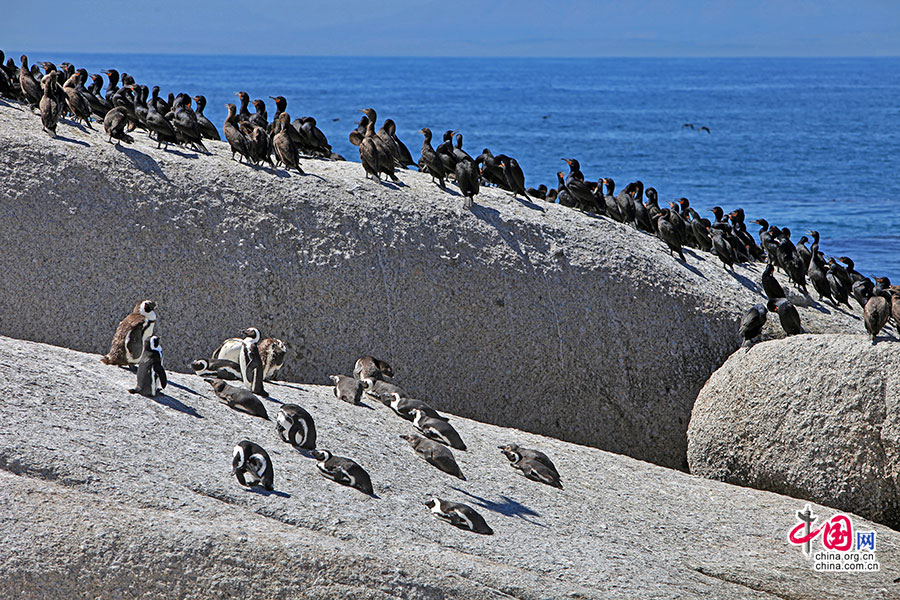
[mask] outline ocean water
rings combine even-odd
[[[661,203],[684,196],[702,213],[717,204],[728,210],[743,206],[749,220],[760,218],[791,229],[795,241],[809,228],[822,233],[821,249],[828,255],[853,257],[858,270],[870,276],[886,275],[900,284],[900,58],[844,59],[581,59],[366,58],[66,54],[29,52],[30,60],[68,61],[93,73],[110,67],[132,74],[138,82],[176,92],[203,93],[209,102],[205,115],[221,128],[227,102],[237,102],[236,90],[266,100],[270,117],[276,109],[268,96],[285,95],[292,118],[312,114],[336,151],[357,162],[359,153],[347,140],[364,107],[375,107],[380,119],[394,118],[399,135],[417,159],[423,136],[415,132],[426,125],[438,136],[446,129],[460,129],[466,150],[475,157],[484,147],[516,157],[526,174],[526,185],[556,187],[556,170],[568,171],[561,157],[576,157],[587,178],[613,177],[619,189],[636,178],[658,189]],[[682,127],[686,123],[709,127],[710,133]]]

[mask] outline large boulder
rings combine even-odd
[[[116,325],[141,298],[158,301],[159,326],[171,365],[185,368],[190,360],[206,356],[223,340],[252,325],[291,344],[283,377],[318,384],[366,353],[383,358],[408,376],[409,391],[467,416],[595,446],[668,466],[686,468],[686,431],[692,404],[703,382],[739,345],[737,326],[744,308],[760,301],[758,266],[727,273],[712,256],[688,250],[686,266],[671,257],[662,242],[621,224],[556,205],[514,198],[503,191],[484,189],[469,213],[455,189],[442,193],[424,173],[401,172],[402,186],[367,181],[358,163],[303,160],[306,176],[232,162],[226,143],[210,143],[211,157],[181,150],[161,151],[141,133],[130,147],[107,144],[103,136],[63,124],[58,139],[49,139],[32,113],[0,105],[0,316],[0,333],[93,352],[106,352]],[[818,306],[801,312],[808,331],[863,331],[858,319]],[[776,322],[767,334],[782,335]]]
[[[455,454],[467,481],[446,476],[412,454],[399,436],[414,429],[381,404],[350,405],[337,400],[328,387],[273,383],[265,407],[274,419],[281,403],[298,403],[314,414],[320,447],[357,460],[371,474],[377,499],[320,477],[312,459],[280,442],[271,422],[236,412],[215,401],[206,383],[196,376],[171,373],[166,395],[150,399],[128,393],[135,375],[123,369],[101,365],[98,356],[0,337],[0,513],[1,517],[0,596],[25,600],[52,598],[354,598],[465,599],[622,598],[812,599],[857,597],[886,598],[900,589],[892,580],[900,566],[900,536],[854,516],[856,528],[876,531],[881,573],[820,573],[786,537],[804,503],[775,494],[731,486],[583,446],[450,416],[469,448]],[[255,441],[267,449],[275,469],[275,492],[269,494],[240,487],[231,473],[232,447],[243,438]],[[526,480],[511,468],[496,446],[511,441],[547,452],[562,475],[563,490]],[[467,533],[432,518],[423,503],[426,493],[469,504],[481,513],[495,532],[491,537]]]
[[[688,433],[688,456],[691,473],[732,483],[808,499],[843,510],[851,511],[900,529],[900,344],[882,338],[873,346],[866,335],[803,335],[755,345],[749,352],[738,351],[713,374],[696,399]]]

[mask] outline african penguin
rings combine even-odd
[[[464,481],[466,480],[455,460],[452,451],[445,446],[431,440],[415,434],[404,434],[399,436],[402,439],[406,440],[415,453],[425,461],[439,469]]]
[[[313,457],[318,461],[317,468],[322,475],[339,483],[359,490],[369,495],[374,495],[371,479],[366,471],[354,461],[348,458],[335,456],[327,450],[314,450]]]
[[[263,379],[266,381],[272,380],[279,369],[281,369],[284,363],[286,354],[286,344],[281,340],[276,338],[268,337],[259,342],[258,347],[264,365],[263,374]]]
[[[294,404],[286,404],[281,406],[277,416],[275,429],[283,441],[288,443],[297,448],[314,449],[316,445],[316,430],[312,416],[303,408]]]
[[[363,389],[363,385],[359,380],[342,375],[330,375],[329,377],[333,383],[334,387],[334,393],[335,397],[345,402],[352,404],[360,404]]]
[[[472,508],[464,504],[451,502],[442,500],[436,497],[432,497],[424,503],[430,509],[433,516],[438,519],[449,523],[459,528],[486,535],[492,535],[493,531],[487,524],[483,517]]]
[[[274,473],[271,460],[267,452],[259,445],[249,441],[245,440],[235,446],[233,453],[233,473],[240,484],[245,487],[260,486],[269,491],[273,490]]]
[[[555,473],[558,479],[559,474],[553,462],[547,455],[540,451],[532,449],[523,448],[514,443],[509,443],[498,447],[507,457],[511,461],[516,460],[512,458],[512,453],[516,453],[528,459],[537,461],[543,464]]]
[[[384,394],[392,394],[396,393],[403,397],[408,397],[408,394],[400,387],[392,383],[370,377],[368,378],[363,378],[361,382],[366,393],[367,394],[375,399],[379,399],[380,396]]]
[[[421,400],[402,397],[400,394],[395,393],[391,394],[384,394],[379,397],[380,401],[385,405],[389,407],[400,417],[410,421],[414,421],[413,409],[419,409],[427,416],[433,418],[448,421],[449,419],[441,415],[429,405]]]
[[[455,428],[447,422],[443,420],[430,417],[420,408],[415,408],[411,410],[414,417],[413,425],[428,437],[436,441],[449,446],[455,449],[465,451],[467,448]]]
[[[525,457],[516,450],[510,450],[502,449],[502,451],[510,463],[512,467],[520,471],[526,478],[561,489],[562,487],[558,473],[537,459]]]
[[[133,311],[122,320],[117,327],[108,353],[100,359],[104,364],[125,366],[136,365],[139,361],[147,340],[153,335],[157,318],[155,311],[156,303],[150,300],[144,300],[136,304]]]
[[[264,406],[258,397],[246,389],[228,384],[224,381],[220,379],[206,379],[221,402],[225,404],[234,410],[270,420]]]
[[[228,360],[237,363],[240,359],[240,354],[243,347],[243,338],[236,338],[238,337],[226,339],[212,354],[212,359],[217,359]]]
[[[367,355],[357,360],[354,367],[353,376],[357,379],[361,380],[365,378],[384,379],[385,377],[389,380],[393,375],[393,371],[390,365],[385,361],[381,360],[369,355]]]
[[[264,397],[269,396],[263,387],[263,366],[258,346],[260,339],[260,333],[258,329],[252,327],[243,331],[243,335],[241,352],[239,358],[239,362],[242,380],[244,385],[254,393]]]
[[[138,364],[136,388],[128,390],[131,393],[135,393],[150,397],[156,396],[160,389],[166,387],[167,379],[162,362],[162,354],[159,336],[151,336],[145,341],[142,355]]]
[[[196,375],[206,378],[217,378],[225,380],[241,380],[240,365],[232,361],[221,359],[200,359],[192,362],[191,366]]]

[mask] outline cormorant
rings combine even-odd
[[[890,318],[891,314],[891,297],[888,293],[884,291],[878,294],[873,294],[864,307],[864,320],[866,329],[873,344],[875,343],[875,338]]]
[[[484,148],[481,154],[475,160],[476,167],[478,167],[483,183],[495,185],[509,191],[505,177],[497,159],[488,148]]]
[[[618,204],[614,195],[615,191],[615,181],[611,178],[603,178],[600,182],[601,184],[606,185],[607,189],[606,193],[603,197],[606,213],[611,218],[619,222],[623,222],[624,220]],[[654,224],[658,221],[654,220]]]
[[[125,133],[124,129],[128,122],[128,115],[124,108],[116,107],[107,112],[103,122],[104,128],[109,136],[108,142],[112,144],[112,138],[116,138],[118,143],[119,140],[128,143],[133,143],[133,138]]]
[[[681,246],[681,239],[675,227],[669,219],[671,212],[669,209],[662,209],[657,217],[657,227],[659,238],[665,242],[670,251],[670,255],[676,251],[682,262],[686,262]]]
[[[472,209],[474,201],[474,196],[479,193],[479,178],[477,169],[473,160],[463,158],[462,160],[458,160],[454,168],[457,184],[461,192],[467,199],[466,208]]]
[[[762,274],[761,282],[766,296],[770,299],[786,298],[786,294],[783,288],[774,276],[774,266],[768,262]]]
[[[537,188],[529,187],[525,189],[528,195],[534,198],[545,200],[546,199],[547,193],[547,188],[545,184],[540,184]]]
[[[21,55],[21,66],[19,70],[19,82],[24,100],[34,108],[38,107],[43,97],[42,87],[35,78],[28,66],[28,60],[27,55]],[[55,89],[50,91],[55,93]]]
[[[274,122],[275,128],[275,133],[272,142],[274,152],[278,160],[284,165],[285,169],[293,168],[302,174],[304,173],[299,164],[299,154],[296,146],[291,139],[290,132],[293,128],[290,125],[289,115],[282,112]]]
[[[198,95],[192,98],[195,101],[196,105],[195,115],[203,138],[214,140],[219,140],[221,139],[218,131],[214,124],[206,118],[203,112],[206,106],[206,98],[202,95]]]
[[[50,75],[44,77],[41,83],[43,94],[39,102],[40,115],[44,131],[54,137],[56,136],[56,129],[59,112],[58,102],[54,88],[56,84],[57,71],[53,71]]]
[[[844,268],[836,263],[834,259],[830,258],[828,262],[828,269],[826,276],[831,292],[832,298],[839,304],[844,304],[852,311],[852,307],[848,301],[851,284],[848,276]]]
[[[367,180],[370,176],[374,176],[376,180],[380,181],[382,169],[381,164],[381,157],[377,146],[375,142],[376,137],[373,123],[366,118],[366,131],[363,136],[356,130],[350,133],[349,140],[352,144],[358,146],[362,165],[366,174]],[[385,160],[390,160],[390,157],[386,157]]]
[[[262,128],[268,131],[269,123],[267,116],[267,113],[264,101],[260,99],[252,100],[256,112],[250,116],[249,122],[254,125]]]
[[[232,103],[228,103],[224,105],[228,109],[228,114],[224,123],[223,130],[226,138],[232,150],[232,159],[234,160],[235,152],[240,155],[238,161],[240,162],[242,158],[246,158],[249,163],[251,161],[250,148],[250,142],[240,130],[236,114],[236,106]]]
[[[719,257],[726,269],[730,268],[733,272],[733,266],[737,259],[734,252],[733,246],[725,239],[726,231],[719,227],[711,227],[709,230],[711,234],[712,246],[712,252],[715,256]]]
[[[507,184],[513,192],[514,198],[520,194],[526,198],[528,197],[524,183],[524,173],[515,159],[501,154],[498,158],[502,167]]]
[[[443,141],[435,150],[437,155],[443,161],[445,171],[448,173],[454,173],[455,169],[456,161],[453,150],[453,135],[455,132],[451,130],[446,130],[443,135]]]
[[[367,127],[366,139],[371,138],[377,149],[378,159],[377,164],[381,172],[387,175],[394,181],[399,183],[399,180],[394,173],[395,155],[391,148],[384,139],[375,133],[375,125],[377,121],[377,112],[372,108],[360,109],[367,117],[369,121]],[[360,147],[362,152],[362,145]],[[370,131],[372,132],[370,137]]]
[[[393,140],[397,147],[399,159],[399,164],[403,169],[416,164],[413,160],[410,151],[406,146],[399,138],[396,133],[396,125],[393,120],[387,119],[384,123],[383,128]]]
[[[753,344],[753,340],[760,336],[767,319],[767,310],[765,306],[761,304],[757,304],[746,310],[742,317],[739,327],[739,333],[743,341],[742,345],[747,351]]]
[[[250,99],[249,94],[243,91],[238,92],[233,92],[235,96],[239,97],[240,101],[240,108],[238,114],[238,123],[242,123],[250,120],[251,116],[252,116],[248,109]]]
[[[576,207],[576,200],[566,187],[565,178],[565,173],[561,171],[557,172],[558,184],[556,199],[560,205],[568,207]]]
[[[82,121],[89,129],[93,129],[90,123],[91,109],[89,102],[80,94],[77,88],[77,81],[78,75],[74,74],[67,79],[63,87],[69,109],[75,121]]]
[[[202,132],[196,115],[190,107],[190,98],[185,94],[180,94],[174,99],[172,111],[167,117],[170,121],[177,134],[178,138],[205,153],[210,153],[202,142]]]
[[[446,175],[443,164],[433,148],[431,143],[432,137],[432,131],[428,128],[423,128],[418,131],[424,135],[424,139],[422,144],[420,164],[422,165],[422,171],[432,176],[433,183],[436,179],[441,189],[445,189],[445,184],[444,179]]]
[[[802,327],[799,314],[795,306],[788,300],[784,298],[771,298],[767,303],[768,310],[778,314],[781,325],[787,335],[795,335],[805,333]]]
[[[112,98],[118,89],[119,75],[118,71],[114,69],[108,69],[101,72],[107,76],[109,80],[105,92],[105,98],[112,106],[116,106]]]

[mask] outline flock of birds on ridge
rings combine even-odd
[[[487,148],[474,160],[462,147],[463,136],[454,130],[444,131],[442,143],[433,148],[431,130],[424,127],[420,160],[416,161],[396,133],[396,124],[389,118],[376,131],[377,113],[368,107],[349,138],[358,148],[365,175],[380,181],[383,175],[399,183],[395,170],[414,166],[428,175],[444,190],[448,179],[455,181],[470,208],[481,186],[494,186],[525,198],[532,197],[633,225],[634,229],[658,236],[684,263],[683,246],[715,254],[727,269],[737,263],[766,262],[761,283],[769,302],[745,310],[739,329],[746,346],[760,335],[769,311],[776,312],[787,335],[803,332],[798,312],[772,273],[775,268],[785,273],[801,292],[808,296],[807,277],[821,300],[852,308],[848,298],[854,298],[862,307],[866,329],[873,340],[891,318],[900,328],[900,289],[884,277],[869,278],[857,272],[850,257],[827,258],[819,249],[819,233],[811,230],[812,246],[805,235],[795,244],[787,227],[780,228],[762,219],[750,221],[761,226],[758,244],[746,228],[744,211],[739,208],[727,214],[718,206],[712,209],[715,222],[701,216],[685,197],[660,208],[657,191],[639,181],[629,183],[617,194],[614,179],[586,180],[577,159],[564,157],[570,172],[558,171],[556,189],[525,187],[525,175],[515,158],[502,154],[495,155]],[[18,67],[0,51],[0,96],[22,101],[39,110],[45,131],[55,136],[57,121],[67,115],[89,127],[92,118],[101,119],[110,140],[133,142],[130,132],[140,128],[156,139],[158,147],[179,143],[207,153],[203,139],[220,140],[217,128],[203,115],[206,97],[169,93],[167,100],[159,96],[159,86],[138,85],[129,74],[107,69],[108,84],[103,94],[103,77],[65,63],[42,62],[29,68],[26,54]],[[334,152],[312,116],[291,120],[284,96],[273,96],[277,111],[270,122],[264,101],[236,91],[241,109],[230,103],[223,129],[234,158],[255,165],[266,163],[302,172],[299,156],[344,160]]]
[[[467,446],[449,420],[423,400],[413,398],[393,380],[394,373],[390,364],[371,355],[356,360],[352,376],[331,375],[335,398],[359,406],[364,394],[376,399],[413,425],[418,432],[400,435],[417,456],[444,473],[466,481],[451,449],[467,452]],[[276,338],[262,338],[259,329],[252,327],[241,332],[240,337],[227,339],[212,353],[211,358],[193,361],[191,366],[195,374],[205,379],[218,399],[233,410],[267,420],[271,420],[260,398],[269,396],[263,382],[273,379],[285,361],[286,343]],[[121,366],[136,370],[137,386],[128,392],[153,398],[167,385],[160,339],[155,333],[157,318],[155,301],[143,300],[118,324],[108,353],[100,359],[104,364]],[[318,447],[315,421],[308,411],[296,404],[282,404],[275,420],[275,431],[281,440],[316,461],[317,472],[327,478],[377,498],[368,472],[355,461]],[[240,485],[274,491],[274,467],[268,452],[256,442],[244,439],[235,446],[232,457],[232,471]],[[542,452],[509,443],[498,447],[513,468],[530,480],[561,489],[560,475],[550,458]],[[468,505],[441,499],[432,495],[425,502],[434,517],[466,530],[489,535],[494,532],[480,514]]]

